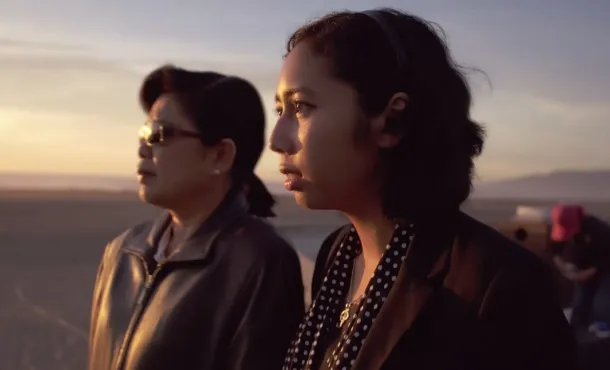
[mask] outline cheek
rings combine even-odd
[[[303,146],[302,156],[304,174],[309,177],[311,181],[321,186],[341,186],[354,180],[360,171],[362,153],[355,147],[354,128],[351,122],[328,118],[318,117],[318,119],[313,119],[301,126],[299,138]]]
[[[186,146],[177,146],[173,147],[169,146],[160,149],[153,157],[159,179],[165,184],[174,184],[179,183],[194,182],[201,177],[205,167],[205,162],[203,156],[194,148],[190,148]]]

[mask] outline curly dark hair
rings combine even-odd
[[[272,208],[276,201],[262,182],[253,172],[265,145],[265,115],[262,101],[255,87],[247,81],[241,78],[208,71],[204,72],[186,70],[170,65],[164,65],[153,71],[144,79],[139,94],[140,103],[144,111],[148,113],[156,100],[163,94],[174,93],[185,114],[190,118],[201,135],[202,144],[208,146],[214,145],[226,138],[233,139],[237,150],[232,169],[233,187],[245,191],[250,205],[250,213],[260,217],[274,217]],[[235,104],[239,104],[237,110]]]
[[[291,35],[287,43],[287,54],[304,41],[316,54],[326,57],[331,61],[333,74],[339,79],[350,84],[358,91],[360,105],[365,115],[371,117],[382,114],[394,92],[404,92],[410,97],[406,109],[387,122],[386,130],[403,136],[400,143],[392,149],[383,150],[380,154],[385,178],[382,185],[382,206],[386,217],[411,219],[457,209],[468,197],[471,191],[475,157],[482,153],[485,133],[482,126],[470,118],[471,94],[461,67],[454,63],[444,39],[444,33],[438,25],[407,13],[387,7],[365,12],[334,12],[303,26]]]

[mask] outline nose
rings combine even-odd
[[[140,139],[139,142],[138,153],[138,157],[141,159],[148,159],[152,158],[152,147],[147,145],[143,139]]]
[[[273,129],[270,138],[270,142],[269,146],[271,150],[279,154],[294,155],[298,150],[299,145],[298,142],[298,121],[295,119],[290,119],[287,117],[280,117]]]

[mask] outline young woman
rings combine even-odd
[[[300,205],[312,209],[333,209],[343,211],[352,223],[329,235],[318,254],[312,285],[313,302],[289,350],[283,369],[471,369],[574,369],[576,361],[573,339],[552,285],[549,271],[537,258],[488,227],[460,212],[460,204],[470,195],[473,159],[483,151],[483,128],[470,118],[471,95],[465,80],[434,25],[418,17],[388,8],[363,12],[335,12],[300,28],[290,37],[276,95],[278,119],[271,138],[271,148],[281,155],[281,172],[287,176],[285,184]]]
[[[272,216],[273,198],[253,172],[264,146],[265,126],[263,105],[255,88],[243,79],[210,72],[193,72],[167,66],[151,72],[141,87],[140,100],[148,118],[140,133],[138,177],[140,185],[139,194],[142,200],[166,210],[156,221],[144,223],[128,230],[108,245],[99,269],[94,291],[91,325],[89,370],[148,369],[255,369],[266,370],[280,367],[286,351],[304,311],[303,285],[297,253],[262,218]]]

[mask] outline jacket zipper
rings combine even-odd
[[[123,339],[114,368],[116,370],[122,370],[126,357],[129,345],[136,327],[140,320],[146,306],[147,302],[150,297],[155,278],[163,265],[159,263],[152,273],[147,275],[146,282],[137,299],[135,309],[123,338]],[[146,268],[146,261],[142,258],[142,259]]]

